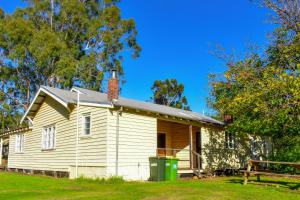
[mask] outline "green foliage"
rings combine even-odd
[[[190,110],[190,108],[188,105],[187,98],[183,95],[184,89],[184,85],[180,83],[181,84],[178,83],[176,79],[167,79],[165,80],[156,80],[151,88],[152,92],[153,90],[153,95],[152,99],[155,103],[168,106],[186,110]]]
[[[221,115],[228,114],[234,117],[233,123],[227,126],[228,130],[240,134],[248,133],[265,136],[269,136],[273,139],[274,147],[274,158],[283,161],[300,161],[300,59],[300,33],[296,29],[292,31],[283,26],[275,30],[273,35],[274,39],[267,49],[265,55],[260,55],[253,53],[248,57],[240,61],[228,63],[228,69],[225,73],[223,79],[216,79],[216,75],[211,77],[211,97],[209,101],[210,105],[218,111]]]
[[[0,88],[2,92],[7,94],[4,100],[6,104],[11,105],[13,101],[19,105],[14,112],[21,113],[27,108],[34,94],[41,84],[63,88],[70,88],[75,84],[87,88],[95,90],[101,90],[104,74],[112,69],[117,69],[120,78],[124,78],[123,74],[122,57],[123,52],[131,50],[133,58],[138,57],[141,49],[136,40],[137,31],[135,28],[135,23],[133,19],[122,19],[119,7],[117,6],[118,0],[101,1],[95,0],[88,1],[68,0],[44,0],[40,1],[32,0],[27,0],[27,7],[21,9],[17,9],[12,15],[6,14],[0,9],[0,67],[1,72],[0,79]],[[6,128],[11,125],[5,124]]]
[[[287,144],[288,148],[283,148],[277,149],[276,154],[270,156],[270,160],[289,161],[297,162],[300,163],[300,149],[299,142],[300,144],[299,137],[297,137],[296,140],[298,141],[294,142],[299,144],[294,146],[288,145]],[[293,167],[285,165],[281,165],[275,164],[277,165],[271,165],[270,168],[276,170],[274,171],[281,173],[279,172],[293,173],[291,174],[299,173],[300,175],[300,171]],[[284,142],[285,140],[281,141]],[[282,146],[284,145],[283,143]]]

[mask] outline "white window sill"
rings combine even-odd
[[[41,151],[53,151],[57,149],[53,148],[51,149],[41,149]]]
[[[85,135],[86,134],[81,134],[80,137],[80,139],[89,138],[93,137],[92,136],[91,134]]]

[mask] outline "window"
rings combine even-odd
[[[252,138],[250,142],[250,147],[252,155],[252,159],[255,159],[257,157],[258,151],[258,143],[256,139],[257,138]]]
[[[230,149],[234,149],[234,135],[231,133],[225,133],[225,148]]]
[[[48,126],[43,128],[42,135],[42,150],[47,150],[54,149],[55,147],[55,142],[56,132],[55,127],[53,124],[52,126]]]
[[[15,152],[18,153],[22,153],[24,149],[24,134],[18,134],[17,136],[16,134],[15,148]]]
[[[91,118],[90,114],[84,114],[83,117],[83,123],[82,127],[83,125],[82,134],[85,135],[90,135],[91,133]]]

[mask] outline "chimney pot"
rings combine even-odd
[[[116,70],[112,70],[112,78],[116,78]]]

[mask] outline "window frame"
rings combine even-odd
[[[92,135],[92,114],[90,113],[83,113],[81,119],[82,119],[81,128],[81,136],[84,137],[88,137]],[[86,131],[85,124],[86,123],[85,120],[88,116],[90,118],[89,125],[90,125],[89,128],[89,134],[86,134],[85,129]]]
[[[250,142],[250,148],[251,154],[255,156],[255,154],[256,156],[259,148],[259,145],[257,139],[256,138],[252,138]]]
[[[45,126],[42,128],[41,149],[43,151],[48,151],[55,150],[56,148],[56,138],[57,128],[56,124],[50,124],[52,125]],[[53,135],[50,134],[53,128],[54,128],[54,130]],[[47,130],[49,130],[49,127],[51,129],[49,133],[47,133]],[[46,130],[46,134],[45,132]],[[51,147],[50,145],[51,143]]]
[[[226,132],[225,133],[225,148],[227,149],[234,150],[235,148],[235,138],[234,134]]]
[[[15,139],[15,153],[24,153],[25,139],[25,134],[23,133],[19,133],[21,134],[16,134]]]

